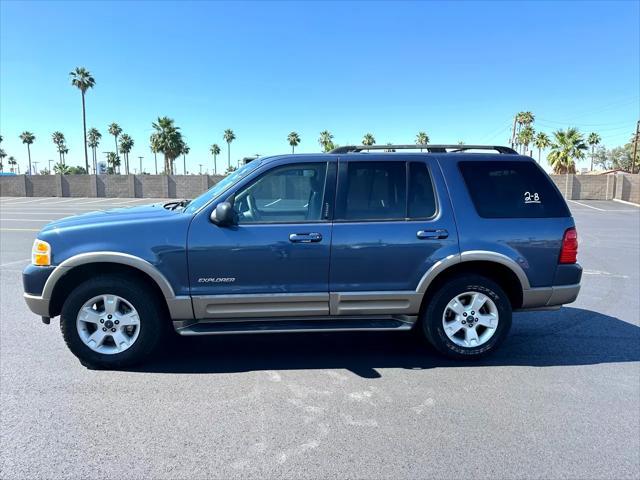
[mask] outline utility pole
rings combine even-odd
[[[199,174],[202,175],[202,168],[203,164],[199,164]]]
[[[143,173],[142,164],[142,160],[144,157],[142,156],[137,157],[139,158],[139,168],[140,166],[139,170],[141,174]]]
[[[636,157],[638,148],[638,144],[640,141],[640,121],[639,119],[636,126],[636,130],[633,141],[633,152],[632,157],[631,174],[635,173],[635,169]]]
[[[38,163],[39,163],[41,162],[35,161],[31,163],[33,163],[33,168],[35,172],[36,175],[38,171],[37,168]]]
[[[517,117],[517,113],[514,117],[512,129],[511,144],[511,148],[514,148],[515,146],[516,131]]]
[[[53,174],[51,173],[53,172],[51,167],[51,163],[55,161],[51,159],[49,159],[48,161],[49,169],[48,167],[49,173],[49,174]]]

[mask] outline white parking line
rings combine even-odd
[[[18,260],[2,264],[0,264],[0,268],[4,267],[18,264],[31,261],[31,259],[24,259],[22,260]]]
[[[638,208],[640,208],[640,204],[638,204],[631,202],[619,199],[615,199],[614,197],[613,201],[615,202],[619,202],[619,203],[631,206]]]
[[[572,200],[568,200],[568,201],[585,207],[599,211],[606,211],[606,210],[591,206],[577,201]]]
[[[93,209],[95,210],[79,211],[69,210],[65,211],[55,210],[49,210],[35,211],[25,212],[20,210],[6,211],[0,212],[0,217],[7,215],[54,215],[58,216],[63,215],[68,216],[72,216],[76,214],[80,214],[105,211],[101,209]]]
[[[54,202],[51,202],[56,205],[74,202],[78,202],[87,203],[85,202],[84,202],[84,198],[79,197],[76,197],[72,198],[56,198]]]
[[[22,201],[24,202],[19,202],[21,206],[23,204],[37,203],[48,202],[58,197],[52,197],[50,198],[39,198],[30,200]]]
[[[25,231],[34,232],[38,232],[41,230],[39,229],[35,229],[17,228],[0,228],[0,231],[14,231],[27,232]]]
[[[43,221],[50,222],[55,220],[55,218],[43,219],[35,219],[31,218],[27,219],[21,218],[23,219],[12,218],[8,218],[0,217],[0,222],[16,221],[21,222],[36,222]]]

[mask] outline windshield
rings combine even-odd
[[[261,158],[246,164],[225,177],[211,188],[199,196],[189,202],[184,210],[187,213],[194,213],[211,200],[223,193],[258,167],[262,162]]]

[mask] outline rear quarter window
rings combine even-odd
[[[483,162],[479,161],[467,162],[459,162],[459,168],[478,214],[482,217],[489,218],[526,218],[569,217],[570,213],[564,200],[546,174],[535,164],[527,162],[491,161]]]

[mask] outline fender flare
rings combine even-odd
[[[416,289],[418,293],[424,294],[430,285],[438,275],[442,273],[450,267],[457,264],[473,261],[483,261],[497,263],[507,267],[515,274],[519,281],[523,292],[530,289],[530,284],[527,275],[519,264],[511,258],[503,254],[495,252],[479,250],[462,251],[460,254],[451,255],[435,263],[424,275],[421,279]]]
[[[91,252],[79,254],[66,259],[55,268],[45,283],[42,294],[42,298],[47,299],[51,299],[56,285],[59,280],[74,267],[95,263],[113,263],[125,265],[135,268],[145,273],[154,280],[162,292],[165,299],[170,300],[176,297],[171,285],[166,278],[157,268],[147,261],[137,256],[119,252],[103,251],[105,252]]]

